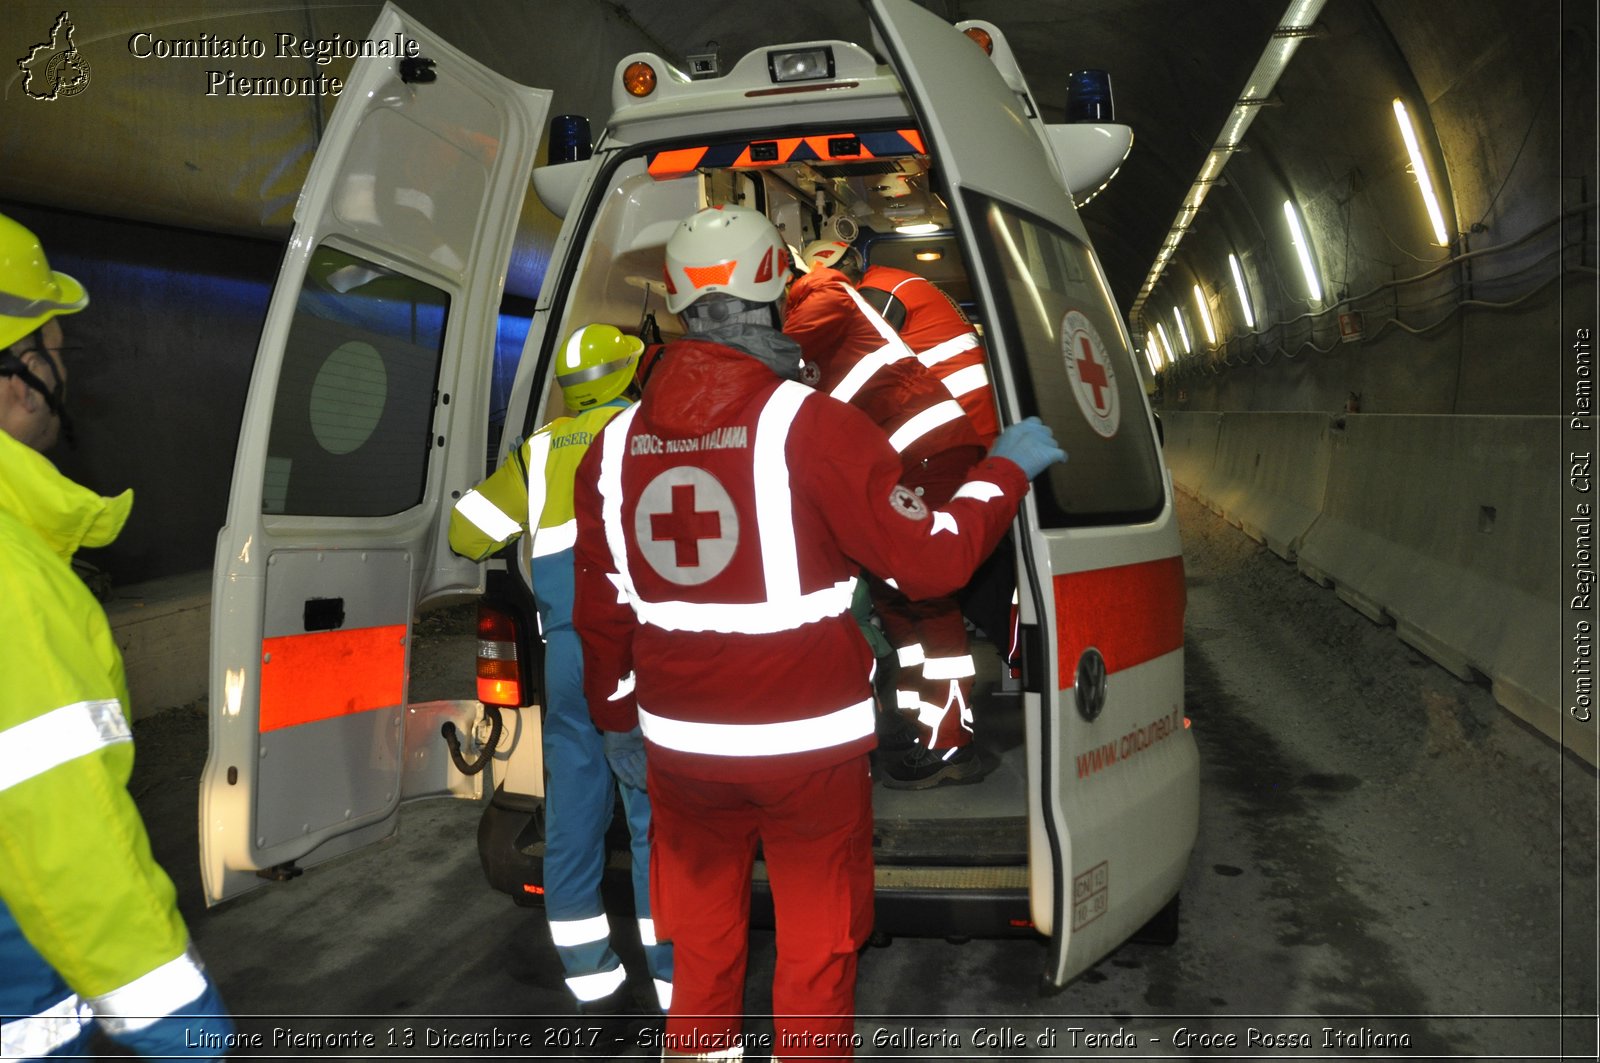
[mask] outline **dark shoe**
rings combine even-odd
[[[953,785],[977,782],[986,774],[987,768],[973,744],[942,750],[930,750],[918,743],[902,758],[885,760],[881,766],[883,784],[891,789],[920,790],[945,785]]]
[[[877,748],[880,753],[904,753],[917,744],[918,735],[916,726],[898,711],[879,712],[876,721]]]

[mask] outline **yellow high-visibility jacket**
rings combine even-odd
[[[127,787],[134,756],[123,664],[104,611],[69,565],[79,546],[103,546],[117,537],[132,507],[132,491],[105,498],[63,476],[47,458],[0,431],[0,901],[0,939],[14,955],[0,957],[9,1012],[25,1017],[50,1004],[65,1008],[70,1001],[38,1001],[33,1011],[10,997],[29,992],[25,985],[41,956],[112,1033],[139,1026],[196,999],[210,984],[187,950],[188,933],[176,906],[174,885],[155,860],[140,816]]]
[[[611,418],[630,404],[620,398],[570,417],[560,417],[537,430],[484,481],[455,504],[448,539],[453,551],[479,561],[531,530],[530,541],[525,543],[543,630],[570,622],[572,577],[570,552],[576,540],[576,522],[573,507],[573,487],[577,469],[590,444]]]

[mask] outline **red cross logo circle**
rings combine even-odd
[[[1092,323],[1080,311],[1072,310],[1065,313],[1061,328],[1062,353],[1078,407],[1095,433],[1105,438],[1114,437],[1120,425],[1120,402],[1114,369],[1105,347]]]
[[[643,490],[634,517],[635,540],[643,557],[660,576],[679,585],[703,584],[722,572],[732,560],[739,538],[739,520],[731,496],[712,473],[694,466],[678,466],[658,474]]]

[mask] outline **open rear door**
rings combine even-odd
[[[1174,897],[1183,878],[1198,823],[1198,759],[1183,713],[1182,624],[1184,589],[1179,537],[1150,411],[1130,356],[1128,337],[1080,220],[1035,124],[1031,101],[1007,84],[983,50],[959,31],[908,0],[871,0],[878,45],[902,79],[925,134],[973,275],[999,398],[1008,422],[1036,414],[1049,423],[1071,459],[1037,479],[1020,519],[1020,589],[1028,652],[1024,696],[1029,763],[1032,918],[1051,943],[1045,979],[1060,986],[1128,938]]]
[[[479,589],[480,568],[451,554],[446,537],[451,502],[484,475],[490,370],[504,270],[551,94],[512,83],[469,59],[389,4],[368,36],[373,42],[417,42],[411,56],[364,58],[356,63],[313,160],[262,334],[238,445],[232,490],[214,566],[209,755],[201,786],[199,846],[207,902],[216,903],[262,883],[256,870],[314,863],[393,833],[401,799],[451,787],[436,715],[407,708],[411,620],[418,605],[431,598]]]

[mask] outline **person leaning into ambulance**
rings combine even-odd
[[[456,503],[451,519],[449,542],[455,552],[480,561],[523,535],[545,651],[546,710],[543,731],[543,756],[546,773],[544,899],[551,935],[580,1012],[599,1013],[624,1011],[626,970],[613,947],[601,892],[608,829],[618,784],[631,837],[633,889],[640,934],[661,1010],[666,1010],[672,994],[672,949],[655,934],[649,900],[650,806],[645,790],[643,743],[637,729],[603,735],[593,725],[584,696],[583,653],[573,624],[575,523],[573,512],[574,478],[589,444],[608,422],[629,406],[642,342],[609,325],[591,324],[574,331],[558,353],[555,374],[571,416],[560,417],[534,432],[490,477]]]
[[[804,382],[863,411],[887,433],[902,462],[901,481],[927,505],[938,507],[951,498],[986,450],[966,412],[936,376],[855,289],[849,277],[827,262],[839,262],[836,243],[813,243],[807,250],[822,248],[823,256],[801,263],[809,271],[794,280],[789,289],[784,332],[799,342],[805,359]],[[885,786],[912,789],[979,781],[987,769],[973,742],[972,694],[976,675],[962,612],[952,593],[919,601],[877,578],[867,579],[871,600],[897,657],[896,707],[917,735],[909,749],[879,760]],[[892,754],[895,728],[885,728],[884,754]]]
[[[81,283],[51,268],[36,237],[17,222],[0,214],[0,604],[0,860],[0,1055],[7,1059],[86,1054],[96,1028],[139,1056],[221,1058],[234,1026],[190,942],[172,882],[155,861],[139,812],[127,788],[134,756],[123,664],[105,613],[70,567],[77,548],[105,546],[116,538],[131,513],[132,491],[105,498],[63,476],[43,454],[67,428],[61,316],[82,310],[89,300]]]
[[[665,247],[668,310],[679,313],[689,335],[662,350],[640,403],[616,417],[591,447],[577,481],[577,625],[585,646],[585,685],[596,724],[609,733],[643,729],[654,816],[653,904],[658,922],[675,947],[676,980],[664,1036],[666,1058],[739,1058],[752,865],[760,846],[776,912],[777,954],[772,990],[775,1060],[851,1056],[857,951],[870,931],[873,909],[871,751],[874,741],[871,652],[849,611],[857,573],[863,564],[917,596],[948,594],[1004,536],[1031,478],[1064,455],[1037,419],[1010,428],[946,505],[934,510],[902,483],[902,461],[881,429],[860,411],[800,383],[800,346],[778,329],[790,257],[776,229],[759,211],[723,206],[701,211],[680,223]]]

